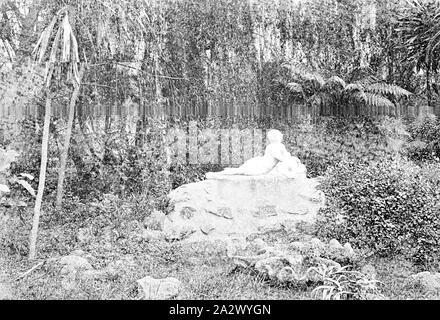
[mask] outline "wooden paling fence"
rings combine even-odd
[[[361,109],[352,107],[340,108],[314,107],[311,108],[300,104],[294,104],[287,106],[276,108],[246,105],[232,106],[213,105],[208,108],[174,108],[170,102],[166,102],[159,110],[157,107],[147,105],[143,106],[130,102],[119,105],[98,105],[88,108],[79,106],[77,112],[78,115],[86,119],[97,119],[114,116],[123,117],[141,117],[148,116],[160,118],[166,118],[170,116],[180,117],[195,116],[207,117],[212,116],[256,116],[260,117],[269,116],[291,119],[297,119],[306,116],[318,117],[323,116],[358,116],[362,115],[366,116],[375,117],[386,116],[415,118],[422,115],[433,114],[440,110],[434,110],[434,107],[422,106],[406,106],[406,105],[390,107],[366,107]],[[40,118],[44,117],[44,107],[36,105],[7,105],[0,103],[0,121],[6,121],[11,122],[34,117]],[[52,112],[53,117],[66,119],[68,114],[67,106],[61,105],[54,105]]]
[[[207,164],[238,165],[251,158],[263,154],[265,144],[266,128],[258,128],[254,125],[250,128],[243,128],[239,129],[233,126],[220,129],[204,128],[198,128],[198,121],[189,121],[182,125],[168,125],[164,126],[163,145],[168,154],[170,161],[191,164]],[[90,118],[81,121],[82,132],[93,140],[95,135],[107,132],[114,133],[123,132],[131,143],[136,143],[136,136],[139,131],[139,117],[131,115],[123,118],[115,116],[105,119],[101,117],[97,119]],[[0,143],[6,140],[7,136],[19,130],[20,122],[11,118],[5,120],[0,118]],[[433,113],[432,108],[417,108],[418,116],[425,116]],[[59,127],[65,126],[65,119],[54,116]],[[148,142],[142,141],[143,147],[148,149]],[[156,126],[151,122],[144,130],[148,131],[148,126]],[[162,126],[164,121],[157,122]],[[37,135],[42,133],[36,129]],[[311,118],[315,120],[323,117]]]
[[[233,165],[238,165],[253,157],[262,155],[264,150],[265,138],[265,129],[208,129],[198,130],[194,125],[190,123],[188,132],[178,129],[172,129],[168,132],[167,139],[167,143],[172,161],[186,162],[190,164],[210,164]]]
[[[221,129],[203,128],[198,128],[198,121],[189,121],[186,126],[176,127],[171,127],[164,129],[163,142],[164,149],[167,153],[170,162],[175,162],[193,164],[207,164],[238,165],[251,158],[263,154],[265,142],[266,129],[260,129],[256,128],[248,129],[226,128]],[[114,133],[122,131],[128,142],[134,145],[136,142],[136,137],[137,125],[136,121],[125,121],[122,126],[109,131]],[[99,120],[83,122],[82,131],[85,136],[92,139],[97,132],[104,132],[106,126],[105,121]],[[149,129],[147,128],[144,133],[144,137],[141,143],[144,149],[149,149],[149,143],[147,138],[145,137],[148,133]]]

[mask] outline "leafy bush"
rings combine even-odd
[[[408,155],[412,160],[420,162],[421,161],[437,161],[440,157],[440,122],[433,118],[426,118],[422,120],[418,120],[414,122],[409,125],[409,131],[411,135],[410,143],[408,144],[407,151]]]
[[[404,124],[399,120],[387,118],[380,120],[374,120],[366,118],[325,118],[316,123],[305,121],[299,123],[275,126],[285,134],[285,143],[292,153],[297,155],[306,166],[310,177],[324,175],[328,168],[344,160],[366,163],[380,159],[393,159],[402,152],[402,147],[407,137]]]
[[[207,171],[216,170],[216,165],[195,164],[191,165],[175,160],[167,161],[167,155],[164,146],[164,123],[160,123],[156,126],[147,128],[147,133],[143,138],[143,143],[135,143],[132,135],[119,131],[106,133],[97,131],[91,134],[83,140],[73,145],[71,153],[72,163],[72,169],[67,177],[68,191],[73,195],[85,199],[100,198],[101,194],[111,193],[125,197],[133,195],[147,194],[153,199],[166,197],[170,190],[184,184],[204,179],[204,175]]]
[[[41,157],[42,129],[43,124],[42,121],[29,119],[19,122],[18,128],[10,142],[9,145],[19,151],[20,156],[11,166],[11,173],[15,175],[19,175],[24,172],[32,175],[35,179],[32,186],[36,189],[38,185]],[[51,136],[49,140],[48,153],[48,160],[46,176],[45,191],[45,195],[55,191],[57,184],[59,156],[59,150],[60,146],[57,142],[57,138],[60,134],[55,131],[55,127],[52,123],[51,128]]]
[[[320,223],[319,232],[322,236],[333,237],[347,241],[359,247],[366,247],[382,255],[402,254],[419,263],[427,263],[434,262],[440,250],[440,209],[439,205],[440,197],[439,185],[440,177],[440,166],[437,164],[421,167],[409,162],[387,161],[382,161],[369,164],[343,162],[328,171],[325,180],[321,186],[328,198],[328,206],[320,212]]]
[[[4,150],[0,148],[0,247],[14,253],[25,254],[27,245],[22,239],[26,238],[26,243],[29,234],[30,224],[25,221],[30,218],[28,204],[30,196],[35,197],[35,191],[29,182],[33,181],[33,176],[25,173],[18,175],[12,175],[10,169],[20,156],[15,150],[9,149]]]

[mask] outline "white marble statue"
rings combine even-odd
[[[282,143],[283,136],[281,132],[277,130],[268,130],[267,137],[268,144],[265,150],[264,155],[252,158],[243,163],[239,168],[226,168],[220,172],[211,173],[207,174],[207,178],[211,177],[227,175],[250,175],[277,174],[289,177],[295,177],[299,174],[305,174],[306,170],[305,166],[300,161],[297,157],[291,156]]]

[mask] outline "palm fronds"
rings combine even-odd
[[[421,2],[413,0],[408,3],[410,5],[409,10],[405,10],[399,17],[395,29],[400,35],[403,41],[399,47],[404,55],[403,61],[413,63],[419,70],[427,68],[431,70],[437,70],[440,66],[439,62],[440,46],[440,3],[436,1]]]
[[[55,25],[58,19],[57,15],[52,18],[52,19],[50,23],[44,30],[41,34],[39,39],[32,52],[38,63],[42,62],[47,49],[50,38]]]
[[[3,52],[5,53],[11,62],[15,59],[15,54],[14,50],[11,45],[7,39],[0,39],[0,53]]]
[[[69,80],[73,80],[77,83],[79,83],[78,63],[80,62],[78,51],[78,46],[77,41],[69,21],[69,16],[67,10],[60,10],[52,19],[50,23],[43,31],[32,53],[38,63],[42,63],[46,59],[46,67],[45,76],[47,84],[48,85],[50,81],[50,75],[53,74],[54,68],[60,68],[59,64],[68,64],[67,79]],[[61,20],[59,24],[52,42],[50,52],[47,57],[49,42],[53,35],[57,22]]]
[[[63,38],[62,47],[61,62],[69,62],[70,58],[71,50],[71,41],[72,29],[69,22],[68,14],[66,13],[60,27],[63,31]]]

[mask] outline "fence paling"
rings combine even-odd
[[[87,118],[108,117],[126,115],[130,114],[142,116],[169,116],[174,115],[178,117],[184,117],[188,115],[204,117],[215,116],[256,116],[263,117],[268,116],[282,118],[295,119],[307,116],[317,117],[324,116],[353,116],[361,114],[367,114],[373,117],[388,116],[402,116],[415,117],[424,113],[436,114],[440,112],[440,107],[429,107],[427,112],[425,107],[421,108],[417,107],[400,106],[391,108],[387,107],[368,107],[356,108],[352,106],[344,108],[337,106],[333,109],[328,106],[319,107],[321,106],[308,107],[302,104],[292,104],[279,109],[271,108],[270,101],[263,105],[244,99],[243,101],[235,99],[217,99],[208,104],[202,104],[200,98],[191,105],[183,106],[181,102],[176,106],[172,105],[171,100],[160,106],[164,112],[160,112],[159,107],[152,103],[142,101],[140,105],[135,104],[129,105],[104,104],[98,103],[95,106],[87,108],[79,108],[81,116]],[[18,105],[6,107],[2,105],[0,108],[0,121],[8,120],[10,121],[21,120],[31,116],[44,117],[44,111],[41,106],[34,106]],[[52,108],[55,117],[62,118],[66,118],[68,113],[65,105],[59,105]]]
[[[235,125],[228,124],[234,121],[228,121],[222,124],[228,129],[198,129],[199,121],[189,121],[187,125],[176,128],[170,128],[169,132],[171,136],[169,142],[172,152],[173,157],[176,161],[194,164],[204,163],[217,164],[221,164],[227,166],[235,166],[240,164],[252,157],[262,155],[264,149],[266,130],[257,128],[252,129],[248,128],[241,130]],[[84,125],[84,128],[88,128],[87,133],[92,134],[108,130],[109,124],[112,132],[116,130],[124,132],[132,136],[133,143],[140,138],[145,136],[145,128],[154,126],[154,121],[149,123],[137,117],[126,117],[123,124],[120,117],[114,116],[108,118],[106,122],[104,118],[82,118],[85,123],[91,125]],[[416,109],[405,107],[399,108],[401,115],[418,113],[422,115],[432,112],[432,108],[421,107]],[[18,121],[8,121],[10,128],[18,129]],[[148,141],[137,142],[136,145],[148,147]],[[266,121],[265,126],[272,126],[274,122]],[[319,117],[313,117],[313,123],[319,120]],[[376,110],[370,107],[369,113]],[[280,117],[272,117],[272,121]],[[387,112],[392,112],[391,107]],[[120,126],[116,127],[119,122]]]

